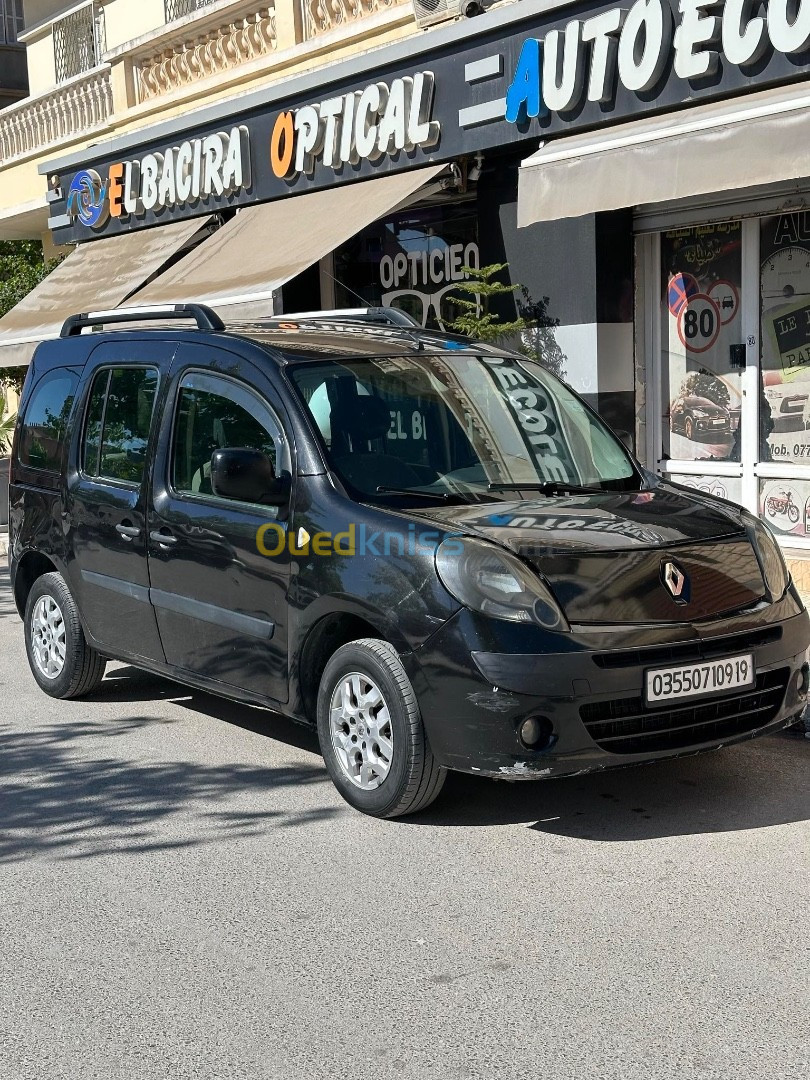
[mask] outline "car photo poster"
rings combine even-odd
[[[662,279],[662,380],[669,423],[664,425],[664,456],[673,460],[740,460],[739,432],[741,405],[741,375],[731,367],[731,345],[741,342],[741,223],[727,222],[666,231],[661,237]]]

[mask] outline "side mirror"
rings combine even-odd
[[[265,454],[258,450],[247,448],[226,448],[214,451],[211,460],[211,483],[214,494],[222,498],[257,504],[280,506],[286,502],[289,486],[286,478],[276,476],[273,464]]]

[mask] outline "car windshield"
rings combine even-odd
[[[376,357],[291,366],[291,376],[323,440],[329,464],[356,498],[387,501],[396,494],[428,499],[496,499],[522,488],[560,494],[565,485],[601,489],[638,489],[641,478],[622,444],[574,393],[535,362],[512,356],[458,354]]]

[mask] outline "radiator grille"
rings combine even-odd
[[[675,704],[668,708],[646,708],[642,697],[623,698],[581,706],[580,715],[591,737],[603,750],[618,754],[644,753],[695,746],[725,739],[755,730],[767,724],[777,716],[786,692],[790,668],[784,668],[759,674],[755,686],[732,696]]]
[[[594,655],[594,661],[601,669],[618,669],[630,667],[663,665],[671,663],[690,663],[743,652],[777,642],[782,638],[781,626],[770,626],[752,632],[717,638],[675,643],[657,647],[612,652]]]

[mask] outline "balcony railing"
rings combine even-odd
[[[167,23],[194,13],[216,2],[216,0],[164,0],[165,19]]]
[[[304,39],[309,39],[366,18],[379,12],[385,11],[404,4],[410,4],[412,0],[300,0],[301,6]]]
[[[109,67],[101,67],[79,76],[39,97],[28,98],[0,112],[0,166],[90,133],[105,125],[112,113],[113,106]]]
[[[186,87],[202,79],[217,75],[272,53],[277,47],[275,2],[259,4],[252,0],[224,12],[221,20],[197,28],[196,21],[181,27],[178,33],[162,40],[159,47],[133,58],[133,73],[138,100],[144,102]]]
[[[56,80],[59,85],[98,66],[106,49],[106,37],[103,6],[96,2],[90,2],[55,21],[52,25]]]

